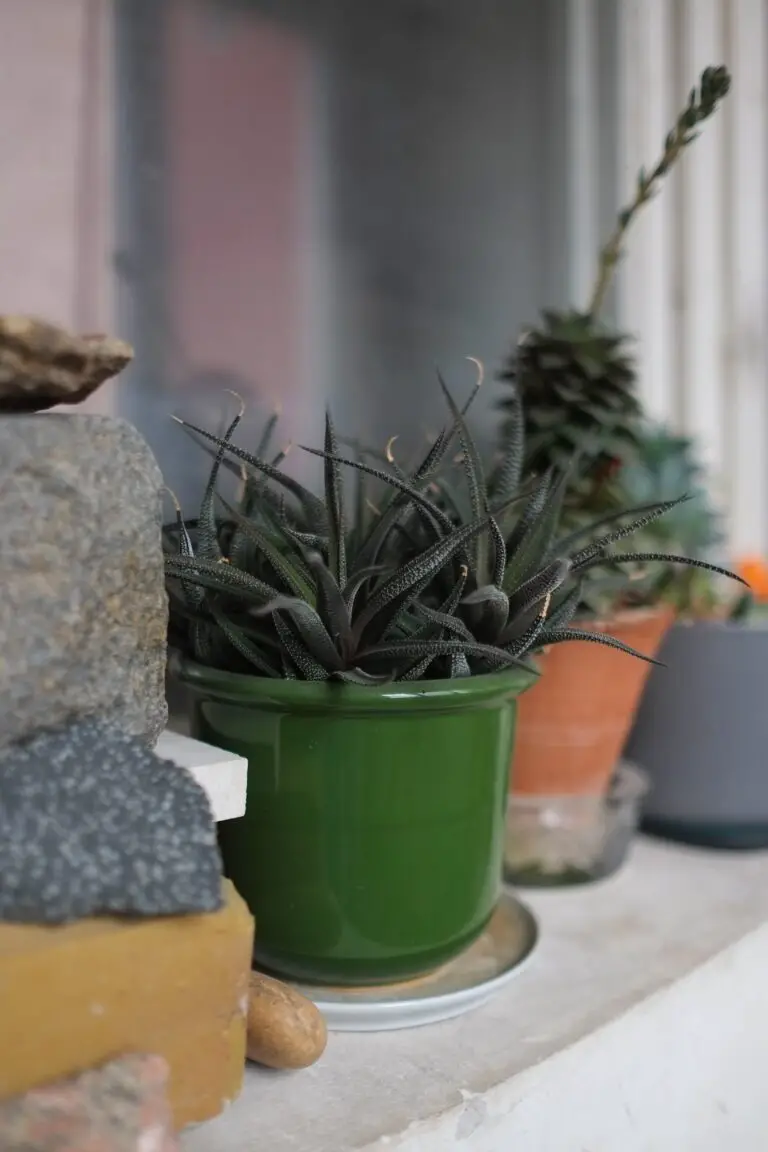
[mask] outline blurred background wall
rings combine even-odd
[[[466,355],[481,356],[491,373],[517,334],[542,306],[586,303],[599,246],[641,163],[651,163],[691,84],[706,64],[726,61],[735,71],[735,90],[633,235],[609,313],[638,335],[642,390],[651,412],[697,434],[729,513],[734,546],[739,551],[768,551],[768,375],[766,371],[766,0],[286,0],[2,0],[0,10],[0,310],[37,312],[84,330],[107,328],[135,342],[138,357],[130,373],[91,402],[134,419],[159,454],[168,482],[189,506],[199,494],[207,458],[168,419],[173,410],[215,427],[232,403],[227,387],[246,396],[253,429],[275,406],[282,408],[280,440],[317,443],[322,409],[329,399],[341,428],[380,442],[399,432],[404,452],[443,416],[433,377],[438,363],[459,391],[473,379]],[[292,469],[311,480],[317,465],[295,449]],[[480,427],[489,432],[494,389],[489,382]]]

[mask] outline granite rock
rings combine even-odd
[[[167,722],[164,686],[168,608],[165,590],[161,536],[163,478],[149,448],[136,429],[127,422],[106,416],[55,413],[0,418],[0,627],[0,748],[35,732],[86,715],[101,715],[154,743]]]
[[[102,334],[76,335],[42,320],[26,316],[0,315],[0,413],[26,413],[45,410],[58,404],[77,404],[86,399],[103,383],[123,370],[133,358],[133,349],[123,341]]]
[[[173,1131],[170,1108],[166,1096],[168,1069],[166,1062],[159,1056],[132,1054],[117,1059],[99,1068],[86,1071],[72,1079],[36,1088],[22,1096],[0,1103],[0,1148],[5,1152],[177,1152],[179,1146]]]
[[[157,756],[140,740],[92,718],[55,731],[40,734],[12,748],[0,761],[0,922],[60,923],[99,914],[157,916],[215,911],[221,907],[221,865],[214,819],[206,794],[186,770]]]

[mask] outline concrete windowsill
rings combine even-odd
[[[473,1014],[440,1025],[388,1034],[333,1034],[322,1062],[305,1072],[279,1074],[248,1066],[243,1094],[220,1118],[184,1134],[183,1152],[446,1152],[453,1147],[471,1152],[720,1152],[726,1144],[737,1152],[763,1152],[768,1145],[764,1074],[768,1043],[768,854],[716,854],[640,840],[626,869],[616,877],[589,888],[523,894],[540,919],[542,937],[536,957],[503,994]]]

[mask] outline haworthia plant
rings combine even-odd
[[[559,522],[569,474],[548,473],[531,484],[522,474],[523,428],[510,437],[504,490],[492,499],[466,415],[478,388],[461,407],[441,379],[449,420],[415,465],[405,470],[396,463],[391,440],[382,457],[340,437],[327,414],[323,449],[306,449],[323,460],[323,495],[318,496],[285,472],[263,443],[252,453],[232,441],[242,418],[242,405],[221,436],[180,420],[212,452],[213,465],[197,520],[185,522],[180,509],[166,531],[166,563],[174,642],[195,661],[253,675],[372,684],[390,681],[475,675],[519,664],[542,646],[583,638],[638,655],[613,638],[572,627],[583,576],[596,569],[619,570],[628,563],[682,563],[722,572],[705,562],[675,556],[614,554],[614,544],[679,504],[676,499],[608,517],[591,531],[563,534]],[[233,504],[218,493],[222,466],[241,478],[240,500]]]

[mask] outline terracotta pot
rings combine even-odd
[[[510,789],[517,794],[600,794],[606,790],[625,744],[651,665],[602,645],[576,641],[554,645],[539,657],[543,676],[519,701],[517,738],[510,774]],[[655,656],[674,615],[667,607],[625,612],[606,622],[594,622],[584,626],[591,630],[606,632],[648,656]]]

